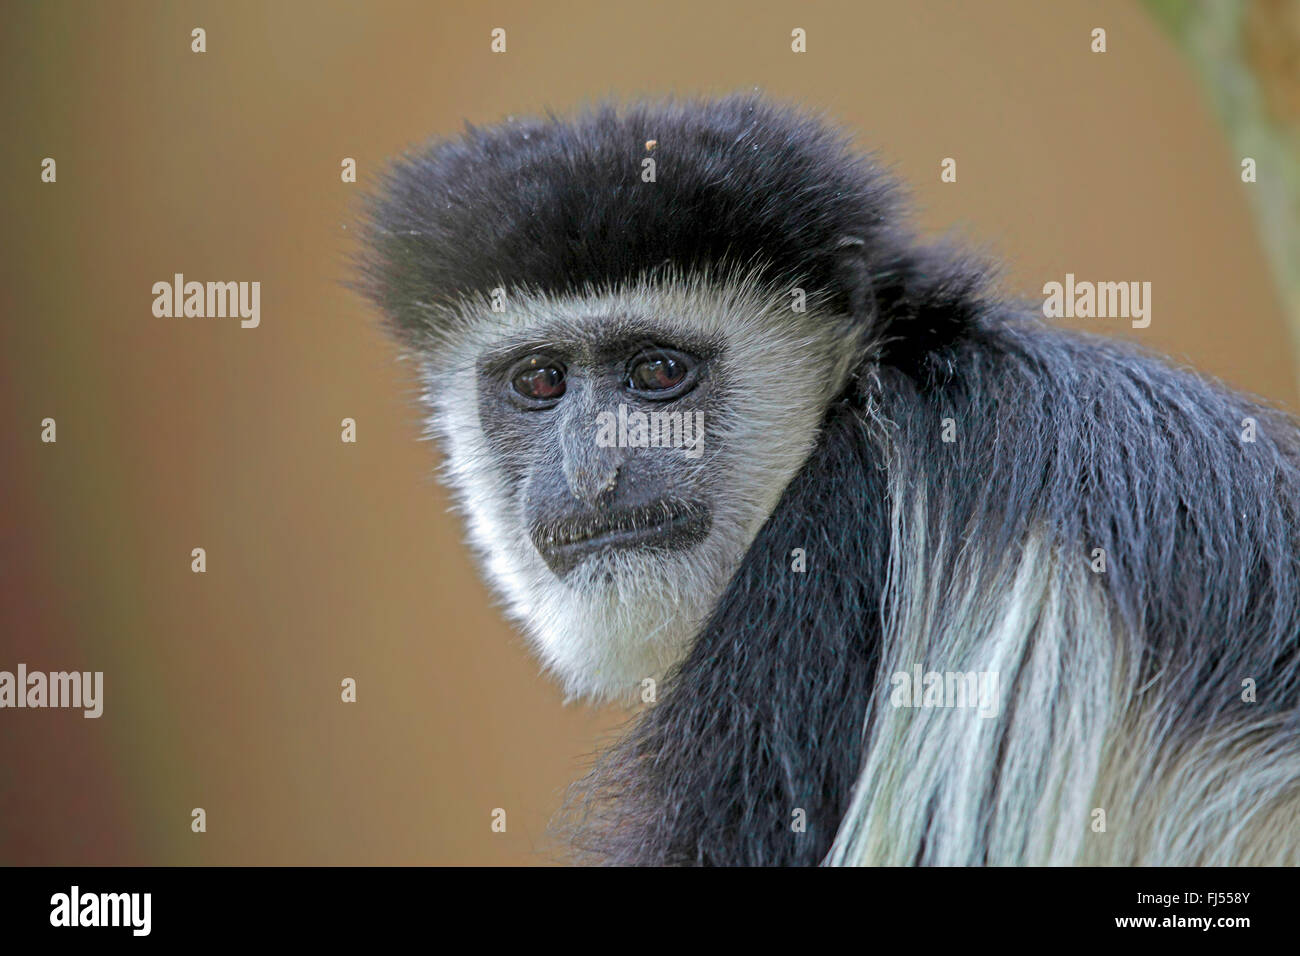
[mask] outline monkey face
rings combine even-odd
[[[560,674],[571,693],[610,698],[635,693],[643,680],[660,675],[683,655],[791,477],[812,449],[826,404],[843,383],[855,349],[844,326],[829,315],[790,318],[787,294],[732,273],[716,281],[701,275],[639,282],[587,295],[549,296],[508,289],[501,311],[486,300],[465,301],[460,318],[424,355],[432,428],[446,451],[446,478],[456,491],[485,568],[549,666]]]
[[[666,342],[655,337],[662,331],[619,316],[606,321],[555,330],[539,339],[533,331],[521,341],[508,341],[479,360],[477,385],[480,420],[490,446],[520,510],[522,523],[540,556],[559,579],[567,579],[583,564],[608,578],[622,555],[686,552],[705,539],[712,523],[708,423],[719,411],[725,387],[715,363],[718,346],[703,340]]]

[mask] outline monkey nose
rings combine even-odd
[[[573,497],[589,507],[595,507],[612,496],[617,484],[621,461],[615,462],[585,463],[565,468],[568,487]]]

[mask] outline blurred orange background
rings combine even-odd
[[[46,3],[7,7],[0,60],[9,107],[3,163],[3,282],[0,669],[104,671],[104,717],[54,710],[0,710],[0,864],[522,864],[564,859],[544,834],[565,788],[627,713],[567,705],[493,606],[433,473],[437,451],[422,441],[412,378],[367,306],[345,288],[357,194],[386,159],[430,136],[518,114],[646,93],[726,92],[751,86],[831,113],[910,186],[924,233],[953,229],[1006,264],[1005,289],[1040,301],[1042,283],[1064,278],[1151,281],[1153,321],[1144,331],[1112,319],[1072,324],[1135,339],[1295,409],[1297,360],[1230,145],[1187,64],[1141,7],[1131,3],[662,2],[650,3]],[[190,280],[261,281],[261,327],[241,330],[237,319],[154,318],[151,286],[180,272]],[[1107,28],[1108,53],[1090,53],[1090,30]],[[356,158],[361,184],[340,181],[343,158]],[[940,183],[939,162],[957,158],[958,182]],[[507,53],[489,52],[492,28],[507,29]],[[357,444],[340,442],[342,418],[357,420]],[[42,158],[57,159],[57,183],[40,182]],[[357,679],[357,703],[340,702],[342,678]],[[807,54],[791,53],[792,28],[807,30]],[[207,573],[191,573],[192,548],[207,549]],[[57,419],[57,444],[39,440],[44,417]],[[207,833],[190,832],[193,807],[207,810]],[[206,29],[207,53],[191,53],[192,28]],[[507,810],[507,832],[491,832],[491,812]]]

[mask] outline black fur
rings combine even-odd
[[[740,265],[760,267],[762,277],[781,288],[799,286],[845,313],[896,317],[902,325],[890,338],[915,344],[919,333],[945,340],[967,319],[982,274],[953,255],[917,250],[906,233],[895,187],[834,129],[748,93],[719,100],[601,106],[570,121],[523,119],[488,128],[470,128],[458,139],[439,140],[394,164],[367,203],[362,288],[379,305],[400,337],[419,343],[438,336],[438,307],[501,285],[565,294],[671,268],[681,270]],[[658,164],[656,182],[641,182],[641,162],[648,156]],[[904,287],[925,287],[933,295],[906,297]]]

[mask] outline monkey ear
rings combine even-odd
[[[998,301],[990,289],[993,267],[946,242],[923,247],[902,241],[892,243],[866,240],[855,236],[843,236],[836,242],[836,275],[842,303],[851,317],[870,326],[872,338],[882,343],[881,360],[918,371],[929,354],[948,348],[970,332]]]
[[[866,254],[866,240],[859,236],[843,235],[835,242],[834,252],[836,259],[836,283],[842,291],[842,306],[851,317],[866,318],[876,313],[876,304]]]

